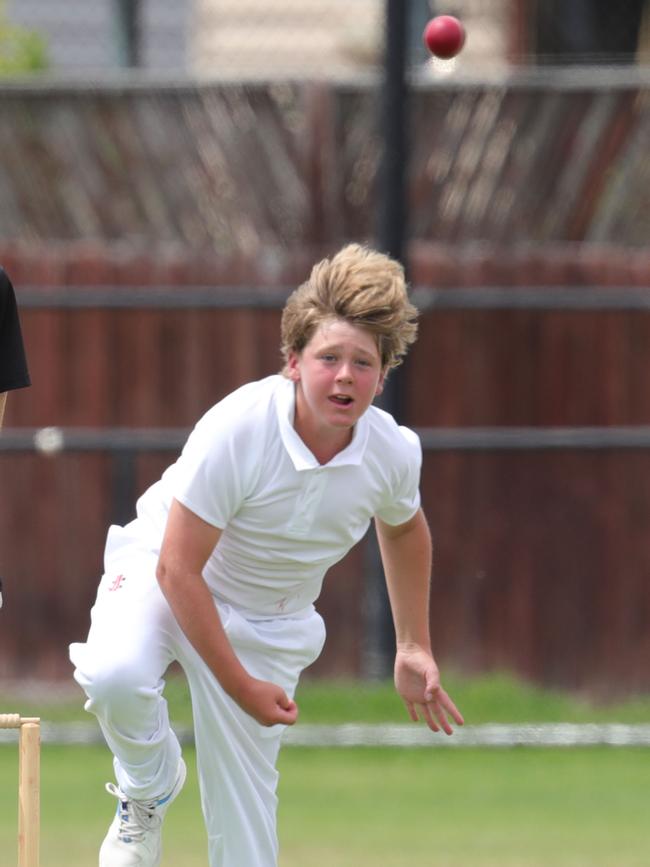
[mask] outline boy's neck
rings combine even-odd
[[[344,429],[327,434],[321,431],[311,430],[296,416],[294,420],[294,429],[301,439],[317,460],[320,465],[326,464],[349,445],[353,436],[353,429]]]

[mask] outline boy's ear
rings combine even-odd
[[[375,396],[379,396],[383,392],[386,376],[388,371],[387,368],[384,368],[381,373],[379,379],[375,393]]]
[[[297,383],[300,379],[300,372],[298,368],[299,355],[294,351],[289,351],[286,367],[288,378],[292,381]]]

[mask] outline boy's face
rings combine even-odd
[[[308,426],[311,431],[327,434],[339,430],[351,429],[382,389],[385,376],[377,343],[371,333],[344,320],[335,319],[322,323],[303,350],[289,355],[288,370],[290,378],[297,383],[296,422]]]

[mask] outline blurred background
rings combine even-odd
[[[444,666],[467,675],[504,670],[541,685],[601,694],[629,695],[650,689],[650,391],[646,385],[650,355],[650,68],[650,11],[648,2],[587,0],[274,0],[6,0],[0,6],[0,261],[15,283],[33,386],[10,394],[0,444],[0,565],[6,605],[0,613],[0,680],[70,679],[66,645],[86,634],[108,525],[133,518],[135,499],[177,455],[191,426],[213,403],[242,383],[280,370],[279,325],[282,302],[315,261],[353,240],[375,245],[403,259],[421,316],[421,338],[392,382],[387,406],[422,436],[425,452],[421,490],[436,545],[432,622],[435,653]],[[372,540],[330,572],[320,605],[330,637],[312,676],[382,678],[390,672],[392,635]],[[435,13],[457,14],[467,27],[467,46],[453,61],[432,60],[421,43],[424,24]]]

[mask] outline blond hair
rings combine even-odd
[[[365,329],[375,337],[383,369],[398,367],[417,335],[417,309],[409,302],[403,268],[400,263],[386,255],[357,244],[344,246],[332,259],[324,259],[313,267],[310,277],[290,295],[283,310],[281,328],[282,351],[286,367],[290,352],[300,353],[308,343],[319,326],[328,320],[340,319]]]

